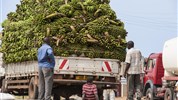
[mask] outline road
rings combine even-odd
[[[118,97],[116,98],[114,99],[116,100],[126,100],[126,97]],[[71,97],[75,99],[73,100],[83,100],[79,97],[75,96]],[[65,100],[65,99],[64,98],[64,100]]]
[[[114,100],[126,100],[126,97],[118,97]]]
[[[28,98],[28,96],[23,97],[21,96],[15,96],[16,100],[27,100]],[[126,100],[126,97],[118,97],[114,100]],[[79,97],[75,96],[71,97],[74,99],[72,100],[83,100]],[[64,100],[66,99],[61,99]]]
[[[16,96],[16,100],[27,100],[28,98],[28,96],[23,97],[21,96],[22,97]],[[71,100],[82,100],[81,97],[74,96],[72,97],[73,99]],[[126,97],[116,97],[116,99],[114,100],[126,100]],[[146,100],[144,96],[141,100]],[[64,99],[60,98],[63,100],[66,100]],[[52,98],[52,100],[53,100],[53,99]]]

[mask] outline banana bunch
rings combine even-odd
[[[118,59],[122,61],[125,59],[126,49],[126,37],[127,33],[124,27],[124,23],[117,19],[115,12],[111,8],[109,4],[110,0],[67,0],[69,1],[61,0],[21,0],[21,4],[17,6],[17,10],[8,14],[8,18],[2,24],[4,34],[2,40],[1,50],[4,54],[3,59],[5,63],[19,62],[32,60],[36,60],[37,56],[37,49],[42,45],[44,37],[48,36],[53,39],[51,45],[53,48],[56,56],[64,56],[66,57],[75,54],[78,56],[84,56],[94,58],[111,58]]]
[[[85,6],[87,12],[92,13],[95,11],[96,11],[97,4],[96,0],[84,0],[86,1],[82,4]]]
[[[71,2],[69,3],[72,7],[73,6],[74,9],[77,10],[82,10],[82,8],[79,3],[80,2],[82,1],[80,0],[71,0]]]
[[[73,14],[74,10],[72,6],[68,4],[67,4],[60,6],[60,7],[58,11],[66,15],[66,16],[70,16],[69,17]]]
[[[32,60],[36,60],[37,48],[31,48],[33,49],[23,50],[18,52],[12,53],[4,53],[4,57],[3,58],[5,62],[5,63],[18,62],[27,61]]]
[[[108,15],[110,18],[111,19],[116,19],[116,15],[114,11],[111,9],[110,5],[106,4],[100,4],[97,11],[95,12],[95,16],[99,15],[98,16]]]
[[[94,6],[87,6],[86,8],[88,12],[92,13],[96,11],[96,7]]]

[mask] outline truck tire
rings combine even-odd
[[[4,80],[3,78],[2,83],[1,92],[6,93],[7,91],[7,86],[5,78]]]
[[[148,88],[146,92],[146,97],[147,99],[145,100],[153,100],[153,90],[150,88]]]
[[[32,77],[29,84],[28,93],[29,95],[29,99],[37,99],[38,97],[38,88],[36,84],[35,83],[35,79],[36,78]]]
[[[0,87],[2,87],[2,84],[3,78],[0,78]]]
[[[53,99],[54,100],[61,100],[60,95],[54,94]]]
[[[165,100],[174,100],[174,96],[173,98],[174,95],[174,92],[172,88],[167,88],[165,92],[164,99]]]
[[[103,89],[98,89],[98,94],[99,100],[103,100]]]

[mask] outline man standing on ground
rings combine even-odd
[[[106,85],[105,89],[106,87],[106,89],[103,90],[103,100],[115,100],[115,94],[114,89],[112,89],[111,85]]]
[[[50,39],[49,37],[45,37],[43,40],[44,44],[38,49],[38,64],[39,68],[38,72],[39,76],[39,89],[38,100],[49,100],[51,99],[51,95],[53,84],[53,74],[54,74],[53,72],[55,64],[55,61],[53,51],[51,47],[50,46]]]
[[[141,52],[137,49],[134,48],[134,43],[133,41],[129,41],[127,44],[128,51],[126,55],[126,61],[125,59],[126,65],[126,67],[124,75],[126,78],[126,74],[127,74],[127,78],[128,92],[127,100],[133,100],[134,92],[136,92],[137,98],[137,100],[141,100],[140,84],[140,80],[141,66]]]
[[[97,89],[96,85],[94,84],[93,83],[93,77],[87,77],[87,83],[84,84],[82,90],[82,100],[99,100]]]

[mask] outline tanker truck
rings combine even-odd
[[[146,62],[144,71],[145,71],[144,77],[143,80],[143,93],[146,97],[147,99],[152,100],[156,99],[173,100],[177,100],[178,98],[178,66],[177,59],[178,55],[177,50],[177,37],[166,41],[163,48],[163,52],[161,53],[151,53]]]
[[[178,48],[177,50],[178,45],[177,38],[175,38],[170,40],[169,40],[165,42],[163,52],[163,58],[162,62],[163,60],[164,74],[164,78],[163,76],[162,81],[163,87],[162,85],[163,90],[165,88],[164,100],[177,100],[178,98],[178,58],[177,60],[178,56]]]

